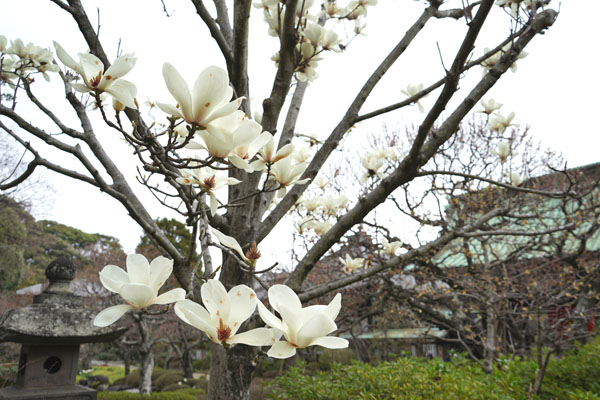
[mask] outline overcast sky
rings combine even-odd
[[[527,49],[528,57],[519,61],[517,74],[508,73],[486,98],[492,97],[504,104],[503,113],[516,112],[516,121],[523,126],[529,125],[533,137],[563,154],[570,168],[599,161],[600,134],[597,121],[599,84],[597,43],[600,33],[596,20],[600,12],[600,0],[583,0],[560,3],[554,0],[552,6],[561,10],[557,23],[544,35],[536,37]],[[91,18],[96,23],[98,6],[100,19],[100,37],[110,58],[114,59],[119,41],[122,51],[136,53],[138,64],[126,78],[137,84],[139,100],[149,99],[172,103],[160,72],[164,61],[172,62],[191,85],[200,70],[209,65],[225,66],[216,47],[189,2],[164,0],[171,18],[165,16],[160,1],[84,0]],[[402,0],[380,0],[377,7],[369,9],[366,36],[357,38],[344,54],[327,54],[318,69],[319,79],[309,87],[298,127],[301,133],[326,135],[337,122],[365,79],[424,7],[421,3]],[[392,69],[363,110],[367,111],[404,99],[400,91],[409,84],[429,84],[441,77],[443,72],[438,45],[446,65],[450,64],[460,37],[466,28],[463,22],[436,21],[415,42],[403,60]],[[138,242],[141,231],[129,218],[117,202],[84,185],[51,176],[56,192],[52,209],[43,216],[91,232],[98,232],[119,237],[127,251],[132,251]],[[2,1],[0,33],[10,40],[18,38],[49,48],[57,40],[73,57],[87,48],[72,19],[50,1],[36,0]],[[275,69],[270,59],[276,48],[276,40],[266,35],[267,28],[258,9],[253,9],[250,52],[251,104],[255,111],[270,90]],[[481,56],[484,47],[495,47],[495,40],[507,35],[510,26],[507,14],[495,6],[493,13],[493,23],[483,31],[473,56]],[[413,106],[360,125],[356,132],[377,131],[385,122],[389,127],[418,122],[421,115]],[[116,158],[128,159],[129,153],[119,140],[106,139]],[[478,68],[461,85],[466,91],[482,72]],[[165,212],[158,206],[151,206],[154,217]],[[427,107],[434,103],[435,96],[431,95],[422,102]],[[115,135],[106,128],[106,135]]]

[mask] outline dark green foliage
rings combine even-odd
[[[560,398],[568,398],[577,389],[582,393],[588,392],[596,395],[600,395],[600,335],[591,342],[583,346],[578,346],[556,361],[551,361],[548,367],[542,388],[542,395],[549,399],[553,396]],[[588,397],[575,397],[573,398],[583,399]]]
[[[191,247],[194,243],[192,236],[186,225],[174,219],[162,218],[156,221],[157,225],[174,246],[183,254],[187,255],[189,252]],[[145,248],[149,247],[154,248],[160,248],[155,241],[149,237],[145,232],[140,240],[136,252],[140,252]],[[192,263],[196,263],[198,260],[198,254],[194,253]]]
[[[90,254],[113,251],[122,251],[117,239],[109,236],[98,234],[89,234],[78,229],[61,224],[57,222],[44,220],[36,221],[22,205],[6,196],[0,195],[0,289],[13,289],[17,287],[24,287],[42,282],[45,277],[44,272],[49,263],[59,257],[66,257],[72,259],[77,268],[90,263]]]
[[[163,392],[170,392],[179,390],[184,389],[188,389],[192,387],[190,385],[184,384],[175,383],[165,387],[160,391]]]
[[[429,360],[422,358],[408,357],[373,365],[353,361],[350,365],[333,364],[330,371],[308,371],[302,362],[277,379],[277,384],[273,386],[268,398],[301,400],[326,399],[330,400],[341,399],[440,399],[523,400],[531,398],[541,400],[598,400],[600,396],[600,336],[594,341],[573,351],[565,356],[550,362],[540,397],[531,397],[529,392],[534,380],[537,366],[534,361],[517,359],[498,363],[504,367],[494,369],[493,374],[485,374],[479,365],[459,353],[449,363],[437,359]]]
[[[15,288],[18,284],[24,272],[26,266],[24,260],[24,249],[27,236],[27,232],[24,225],[20,220],[18,213],[14,209],[0,206],[0,289],[5,290],[10,290]]]
[[[208,353],[204,358],[198,359],[193,361],[193,364],[194,370],[199,371],[206,371],[210,370],[210,353]]]
[[[346,365],[357,359],[355,352],[351,349],[327,349],[325,348],[319,356],[318,361],[318,365],[319,369],[324,370],[330,370],[332,363],[337,363]]]
[[[197,400],[206,393],[201,389],[192,389],[188,388],[175,391],[156,393],[152,393],[152,396],[144,396],[137,393],[121,392],[98,392],[97,396],[98,400],[138,400],[142,399],[159,400]]]
[[[152,384],[158,391],[162,391],[165,387],[173,385],[179,382],[183,382],[184,376],[182,371],[166,371],[160,374],[155,380],[153,376]]]

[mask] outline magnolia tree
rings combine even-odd
[[[209,398],[248,398],[255,359],[264,345],[267,357],[288,358],[306,346],[347,347],[347,340],[330,335],[337,329],[335,321],[343,302],[339,294],[327,305],[301,306],[305,302],[397,267],[454,239],[451,232],[406,253],[371,262],[369,269],[351,271],[359,264],[345,260],[349,274],[310,288],[303,282],[330,248],[398,189],[418,177],[422,168],[445,146],[451,146],[460,123],[524,53],[529,42],[552,25],[558,14],[543,1],[521,0],[485,0],[471,3],[431,0],[424,3],[422,12],[401,36],[390,35],[390,51],[371,72],[331,132],[320,132],[311,152],[299,149],[296,127],[305,94],[318,82],[319,64],[345,49],[364,31],[370,7],[387,7],[374,0],[334,1],[292,0],[234,1],[192,2],[201,23],[207,26],[223,57],[209,61],[216,65],[199,69],[197,77],[182,76],[170,62],[162,66],[163,81],[172,96],[155,103],[163,114],[150,122],[145,108],[138,99],[144,95],[144,84],[123,78],[137,65],[133,50],[117,57],[107,54],[81,0],[49,0],[73,18],[89,49],[67,48],[58,43],[25,44],[19,39],[0,36],[2,94],[0,108],[0,127],[30,154],[24,173],[0,184],[3,191],[21,183],[40,166],[95,187],[118,201],[164,254],[150,262],[140,255],[129,255],[125,270],[109,264],[99,275],[106,288],[121,295],[123,303],[100,312],[93,322],[101,327],[113,323],[130,310],[140,317],[155,305],[173,304],[178,318],[206,333],[212,344]],[[415,105],[424,112],[405,152],[390,150],[364,155],[359,181],[364,185],[355,198],[331,200],[333,208],[344,202],[345,211],[332,214],[329,220],[311,227],[319,235],[287,273],[285,284],[268,287],[260,276],[272,266],[261,265],[259,247],[282,219],[287,215],[348,133],[358,123]],[[453,20],[465,33],[458,43],[451,63],[436,80],[426,85],[409,85],[390,105],[365,113],[362,106],[395,62],[399,60],[432,19]],[[126,179],[127,170],[108,151],[98,131],[107,127],[125,140],[140,162],[138,181],[152,191],[159,203],[180,214],[190,231],[194,245],[183,253],[167,237]],[[266,31],[278,44],[272,88],[257,114],[250,114],[249,31],[250,13],[263,13]],[[478,35],[493,13],[506,17],[508,35],[487,48],[479,48]],[[64,82],[64,104],[45,103],[38,94],[45,82],[37,77]],[[456,97],[460,80],[476,68],[477,79],[460,99]],[[477,230],[494,216],[489,212],[460,227],[461,232]],[[180,287],[158,294],[172,272]],[[79,122],[69,123],[57,113],[68,106]],[[512,118],[496,114],[490,123],[506,127]],[[268,291],[268,306],[252,289],[260,285]],[[211,248],[222,252],[222,264],[217,268],[213,263]],[[147,369],[142,367],[143,391],[150,391]],[[32,121],[26,116],[34,107],[44,116]],[[420,101],[427,95],[435,100],[428,108]],[[61,157],[74,158],[78,166],[63,163]],[[325,109],[323,115],[309,118],[333,118]]]

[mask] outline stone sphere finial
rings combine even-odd
[[[60,257],[50,263],[46,269],[45,274],[48,279],[50,283],[63,281],[71,281],[74,279],[76,271],[73,263],[70,258],[64,257]]]

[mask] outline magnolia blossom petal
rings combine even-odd
[[[298,332],[298,339],[309,338],[313,339],[320,337],[325,336],[337,329],[335,322],[323,314],[317,314],[310,320],[306,322]],[[297,343],[299,346],[303,347],[309,344],[303,344]]]
[[[231,308],[229,296],[222,283],[215,279],[209,279],[201,288],[201,295],[204,305],[210,314],[222,318],[223,321],[228,321],[230,310]]]
[[[217,239],[222,246],[228,247],[237,252],[240,256],[240,257],[246,261],[249,261],[247,257],[246,257],[237,240],[232,237],[226,235],[216,229],[212,228],[212,233]]]
[[[249,173],[251,173],[255,171],[251,164],[234,154],[233,154],[228,157],[228,159],[236,168],[242,169]]]
[[[176,288],[171,290],[170,290],[155,298],[153,304],[161,304],[161,305],[174,303],[175,302],[181,301],[185,299],[186,293],[184,289],[180,288]]]
[[[114,293],[118,293],[121,287],[125,284],[129,283],[129,277],[127,273],[121,268],[117,266],[113,265],[108,265],[103,268],[99,274],[100,281],[106,289]]]
[[[291,312],[295,313],[300,314],[300,310],[302,309],[302,305],[296,293],[292,289],[285,285],[273,285],[268,291],[268,295],[269,301],[271,305],[276,311],[280,312],[281,305],[285,305]]]
[[[226,104],[215,110],[210,114],[209,118],[212,122],[216,119],[220,118],[234,112],[240,107],[242,102],[246,97],[240,97]]]
[[[211,318],[208,312],[200,305],[190,300],[185,299],[176,303],[174,309],[177,316],[185,322],[206,333],[213,342],[219,343],[216,329],[212,324]]]
[[[248,157],[251,158],[262,148],[268,144],[273,141],[273,137],[270,132],[265,131],[252,141],[248,146]]]
[[[162,71],[165,82],[169,91],[179,104],[181,111],[187,122],[193,122],[192,107],[192,98],[187,84],[176,69],[169,63],[164,63]]]
[[[77,91],[81,93],[88,93],[91,91],[86,85],[78,83],[71,83],[71,86]]]
[[[112,324],[119,319],[133,307],[127,304],[122,304],[109,307],[103,310],[98,314],[96,316],[93,321],[93,325],[100,327],[105,327]]]
[[[91,88],[93,87],[92,82],[93,79],[97,79],[96,86],[102,77],[104,66],[101,60],[96,56],[90,53],[81,53],[79,54],[81,70],[81,74],[84,79],[86,85]]]
[[[173,116],[177,118],[184,118],[184,117],[180,110],[176,107],[170,104],[163,103],[157,102],[156,105],[164,112]]]
[[[210,211],[212,216],[214,216],[217,212],[218,205],[218,201],[217,198],[213,192],[209,192],[210,202]]]
[[[149,285],[150,265],[147,260],[143,255],[139,254],[129,254],[126,259],[127,272],[131,283],[139,283]]]
[[[104,72],[103,81],[110,82],[123,76],[130,72],[135,65],[137,58],[133,54],[129,53],[122,56],[118,57],[108,69]]]
[[[126,80],[122,79],[118,79],[110,86],[103,90],[109,94],[118,101],[127,107],[134,109],[137,109],[137,106],[135,102],[135,98],[137,93],[137,89],[134,84]]]
[[[267,325],[273,328],[283,332],[284,328],[281,320],[278,318],[264,306],[262,302],[258,299],[257,305],[260,317]]]
[[[134,308],[143,309],[151,305],[154,299],[155,295],[154,291],[148,286],[144,284],[140,283],[129,283],[122,286],[119,293],[124,300]]]
[[[162,256],[157,256],[150,264],[150,269],[149,286],[157,293],[166,281],[172,272],[173,268],[173,260],[168,259]]]
[[[256,328],[233,336],[227,340],[227,343],[232,344],[245,344],[251,346],[266,346],[273,345],[275,341],[272,330],[268,328]]]
[[[276,341],[267,353],[268,356],[274,358],[283,359],[291,357],[296,354],[296,348],[287,342],[283,341]]]
[[[311,345],[317,345],[328,348],[333,349],[340,349],[348,347],[348,340],[342,338],[331,336],[323,336],[325,337],[320,337],[312,341]]]
[[[53,41],[54,46],[56,51],[56,54],[59,60],[66,66],[76,71],[76,72],[80,72],[79,69],[79,64],[73,60],[73,58],[66,52],[62,46],[55,41]]]
[[[193,108],[193,120],[200,122],[208,117],[212,113],[226,102],[230,100],[233,94],[233,90],[229,85],[229,80],[226,71],[216,66],[210,66],[202,71],[195,82],[193,89],[193,97],[194,101]],[[236,107],[230,112],[238,108]]]
[[[287,340],[299,345],[298,341],[300,340],[297,334],[302,329],[303,325],[303,321],[298,312],[302,310],[293,310],[284,304],[280,304],[278,310],[282,318],[284,329],[285,334]],[[306,347],[304,345],[299,347]]]
[[[226,324],[231,328],[231,335],[235,334],[243,322],[249,318],[255,311],[257,302],[255,293],[252,289],[245,285],[239,285],[232,288],[228,293],[230,301],[230,313]]]
[[[179,301],[175,304],[174,309],[177,316],[185,322],[189,324],[194,325],[188,318],[189,314],[193,314],[196,319],[201,321],[201,325],[212,326],[212,321],[210,315],[206,309],[199,304],[188,299],[183,300]]]

